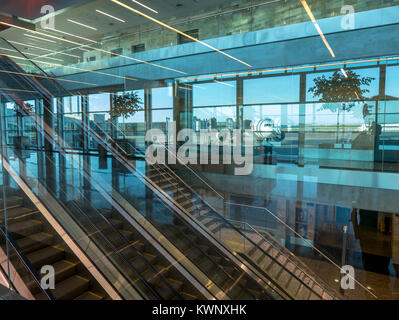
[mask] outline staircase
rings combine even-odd
[[[108,299],[108,296],[101,290],[96,282],[83,267],[73,254],[68,251],[65,244],[54,231],[46,223],[40,212],[34,209],[24,206],[24,197],[17,195],[7,196],[7,213],[8,229],[10,237],[15,241],[19,248],[21,253],[26,257],[39,275],[42,267],[46,265],[50,265],[54,267],[55,273],[55,286],[54,290],[50,290],[56,300],[97,300]],[[38,288],[33,281],[25,283],[37,300],[48,300],[47,296],[42,292],[38,292]],[[0,209],[0,224],[4,225],[4,209]],[[0,203],[3,203],[3,199],[0,199]]]

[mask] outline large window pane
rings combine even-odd
[[[98,94],[93,94],[88,96],[89,110],[89,112],[110,111],[110,94],[108,93],[102,93]]]
[[[152,108],[160,109],[161,108],[173,108],[173,87],[166,87],[162,88],[156,88],[152,89]]]
[[[244,104],[272,103],[299,102],[299,74],[294,76],[281,76],[244,80]]]
[[[202,129],[215,129],[219,130],[228,129],[233,130],[236,126],[236,107],[215,107],[213,108],[194,108],[193,113],[193,128],[196,132]]]
[[[196,84],[192,86],[193,98],[193,106],[208,106],[231,105],[236,105],[236,82],[212,82],[210,83],[204,83]]]

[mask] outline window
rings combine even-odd
[[[136,53],[145,51],[145,44],[139,44],[137,45],[132,45],[131,49],[132,53]]]
[[[153,88],[152,91],[152,108],[154,109],[158,109],[173,108],[173,87],[164,87],[160,88]]]
[[[210,107],[208,108],[194,108],[192,122],[193,120],[192,128],[197,131],[204,129],[215,129],[219,131],[225,129],[233,130],[236,126],[236,107]]]
[[[118,49],[114,49],[110,51],[113,53],[111,56],[111,58],[113,57],[117,57],[118,54],[119,55],[121,55],[123,53],[123,49],[121,48],[116,48]],[[117,55],[113,55],[116,54],[117,54]]]
[[[91,62],[96,61],[96,56],[89,56],[91,57],[87,57],[87,62]]]
[[[263,78],[244,80],[244,104],[278,103],[299,102],[299,97],[300,91],[299,87],[300,81],[299,75],[292,76],[276,76]]]
[[[194,84],[192,85],[193,97],[193,106],[200,106],[235,105],[236,103],[236,81],[231,81],[229,82],[215,82]]]
[[[195,41],[187,37],[180,34],[178,34],[178,44],[183,44],[193,42]],[[194,30],[185,31],[186,34],[197,39],[199,39],[199,30],[197,29],[192,29]]]

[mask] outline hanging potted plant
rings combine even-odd
[[[141,99],[136,92],[132,92],[124,93],[120,95],[114,95],[112,104],[110,112],[111,117],[115,119],[121,117],[124,119],[131,117],[138,112],[144,110],[143,103]],[[135,148],[135,140],[127,141],[127,139],[114,139],[117,140],[120,147],[124,150],[128,156],[133,154],[133,149],[129,146],[131,145]]]

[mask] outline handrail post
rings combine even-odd
[[[341,262],[341,266],[345,266],[346,264],[347,246],[347,226],[346,224],[343,228],[343,238],[342,249]],[[344,290],[341,285],[340,289],[340,293],[344,296],[345,294],[345,290]]]

